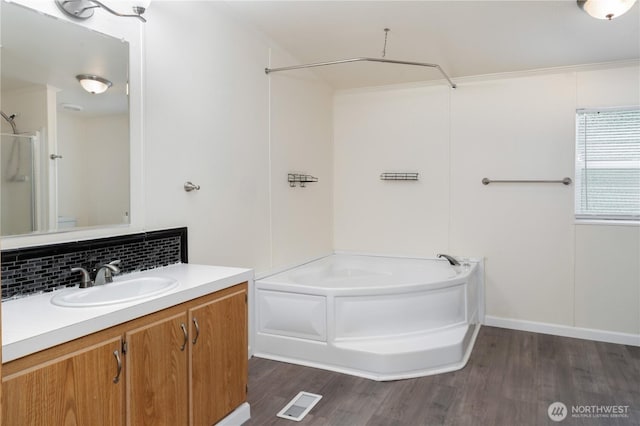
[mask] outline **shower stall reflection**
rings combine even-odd
[[[37,199],[38,195],[37,156],[38,134],[15,134],[1,133],[0,158],[1,186],[0,198],[1,202],[1,222],[0,227],[3,235],[9,235],[26,234],[34,232],[38,229]]]

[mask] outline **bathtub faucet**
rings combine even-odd
[[[449,261],[449,263],[453,266],[459,266],[460,264],[455,258],[449,255],[445,254],[437,254],[437,258],[444,258]]]

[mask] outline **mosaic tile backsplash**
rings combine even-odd
[[[187,228],[177,228],[165,230],[91,240],[19,249],[5,250],[1,251],[0,272],[2,292],[2,300],[35,293],[52,291],[59,288],[75,286],[80,282],[81,273],[70,273],[70,268],[80,266],[88,270],[93,269],[96,265],[110,262],[117,259],[121,260],[119,267],[123,273],[135,272],[178,263],[187,263]]]

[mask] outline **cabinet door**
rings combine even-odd
[[[120,378],[119,374],[122,370],[118,366],[118,358],[122,363],[121,346],[121,339],[118,337],[43,364],[37,367],[4,378],[2,386],[2,417],[3,425],[101,425],[108,426],[124,424],[124,377]]]
[[[188,367],[187,360],[188,342],[186,334],[187,330],[187,315],[185,313],[157,321],[126,333],[127,351],[127,425],[132,426],[152,425],[183,426],[188,424]]]
[[[193,426],[209,426],[216,423],[240,405],[246,401],[247,371],[248,356],[246,286],[240,290],[189,310],[192,340],[191,353],[191,405]]]

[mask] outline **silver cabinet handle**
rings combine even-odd
[[[196,330],[196,334],[192,342],[195,345],[198,339],[200,332],[199,325],[196,318],[194,316],[193,320],[192,320]]]
[[[55,154],[52,154],[48,157],[52,160],[61,159],[64,157],[61,155]]]
[[[184,351],[188,342],[188,333],[186,327],[184,323],[181,323],[180,326],[183,332],[184,336],[184,340],[182,345],[180,348],[181,351]]]
[[[121,359],[119,355],[119,350],[114,350],[113,354],[116,360],[117,366],[117,373],[115,377],[113,379],[113,383],[117,384],[119,382],[122,370],[122,363]]]

